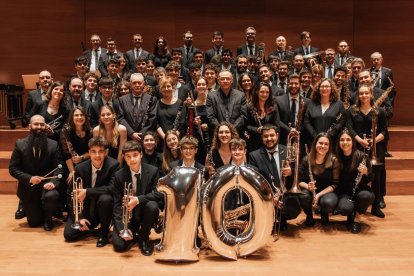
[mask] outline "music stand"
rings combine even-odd
[[[25,89],[28,90],[34,90],[38,88],[38,83],[39,75],[37,74],[30,74],[25,75],[22,75],[22,77]]]

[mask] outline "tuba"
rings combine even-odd
[[[79,221],[79,215],[82,213],[83,209],[83,202],[80,202],[78,198],[78,190],[83,189],[83,180],[79,177],[75,179],[74,175],[72,179],[73,184],[72,191],[72,205],[75,218],[74,217],[74,222],[71,226],[72,229],[80,229],[82,226]]]
[[[217,172],[205,185],[202,191],[202,204],[201,208],[202,216],[202,227],[208,246],[218,254],[229,259],[235,260],[239,257],[249,255],[266,245],[272,233],[275,209],[273,202],[273,192],[271,186],[262,175],[250,167],[229,165],[220,168]],[[229,199],[236,199],[237,205],[232,209],[228,209],[229,204]],[[237,197],[229,197],[233,195]]]
[[[125,240],[129,240],[133,239],[133,235],[131,230],[129,228],[128,230],[128,225],[132,216],[132,209],[131,212],[128,208],[129,197],[133,195],[132,182],[128,183],[125,183],[124,191],[124,195],[122,201],[122,215],[123,229],[120,231],[119,236]]]

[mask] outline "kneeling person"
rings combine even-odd
[[[114,228],[112,234],[112,240],[115,251],[119,252],[126,251],[131,245],[138,233],[139,246],[143,255],[150,256],[153,252],[153,247],[149,241],[150,230],[158,219],[160,206],[163,204],[163,195],[155,190],[158,179],[158,168],[141,162],[142,152],[141,146],[138,141],[133,140],[125,143],[122,151],[126,164],[122,169],[116,172],[111,184],[113,189],[114,201]],[[123,200],[125,192],[125,186],[132,182],[132,196],[129,196],[127,210],[132,213],[130,221],[126,228],[130,229],[132,233],[132,237],[122,237],[118,234],[124,229],[123,216]]]
[[[66,241],[74,241],[89,233],[93,229],[100,224],[99,237],[96,247],[104,247],[108,242],[108,234],[111,221],[113,206],[113,198],[111,192],[110,181],[119,167],[119,163],[114,159],[108,156],[109,143],[103,137],[97,137],[89,140],[88,144],[90,159],[81,163],[75,167],[75,179],[81,177],[83,188],[73,192],[73,196],[77,196],[78,202],[83,204],[83,210],[79,216],[79,222],[81,226],[78,230],[72,227],[75,221],[73,210],[66,223],[64,231],[64,236]]]

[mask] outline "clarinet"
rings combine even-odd
[[[311,166],[310,157],[310,156],[307,144],[306,143],[305,148],[307,157],[308,165],[308,173],[310,181],[310,182],[314,182],[314,179]],[[315,188],[312,192],[313,197],[313,201],[315,204],[316,195],[316,191],[315,193],[316,188],[315,186]]]
[[[175,118],[173,125],[173,130],[178,130],[178,129],[182,115],[182,110],[184,106],[184,102],[182,99],[179,107],[178,110],[178,111]]]
[[[334,127],[341,119],[343,114],[341,113],[339,113],[337,117],[336,118],[336,119],[328,129],[326,132],[327,134],[331,134],[329,133],[332,132]]]
[[[360,171],[359,171],[355,179],[353,189],[351,198],[349,200],[352,202],[354,202],[354,197],[359,184],[361,182],[363,175]],[[361,161],[360,165],[366,165],[366,155],[367,155],[364,151],[364,154],[362,162]]]

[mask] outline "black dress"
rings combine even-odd
[[[179,130],[181,135],[185,134],[186,130],[185,122],[186,120],[186,107],[182,103],[182,101],[178,99],[173,105],[167,105],[160,100],[157,109],[157,121],[158,125],[165,133],[169,130],[174,129],[174,123],[176,120],[179,109],[181,109],[181,112],[177,121],[177,130]]]
[[[79,137],[76,133],[76,132],[71,129],[67,127],[64,127],[61,132],[60,137],[60,141],[62,150],[62,154],[65,161],[66,160],[71,159],[73,152],[76,154],[80,156],[88,152],[88,142],[91,137],[92,139],[92,134],[91,130],[86,130],[85,132],[85,136],[83,137]],[[73,151],[72,153],[71,150]]]

